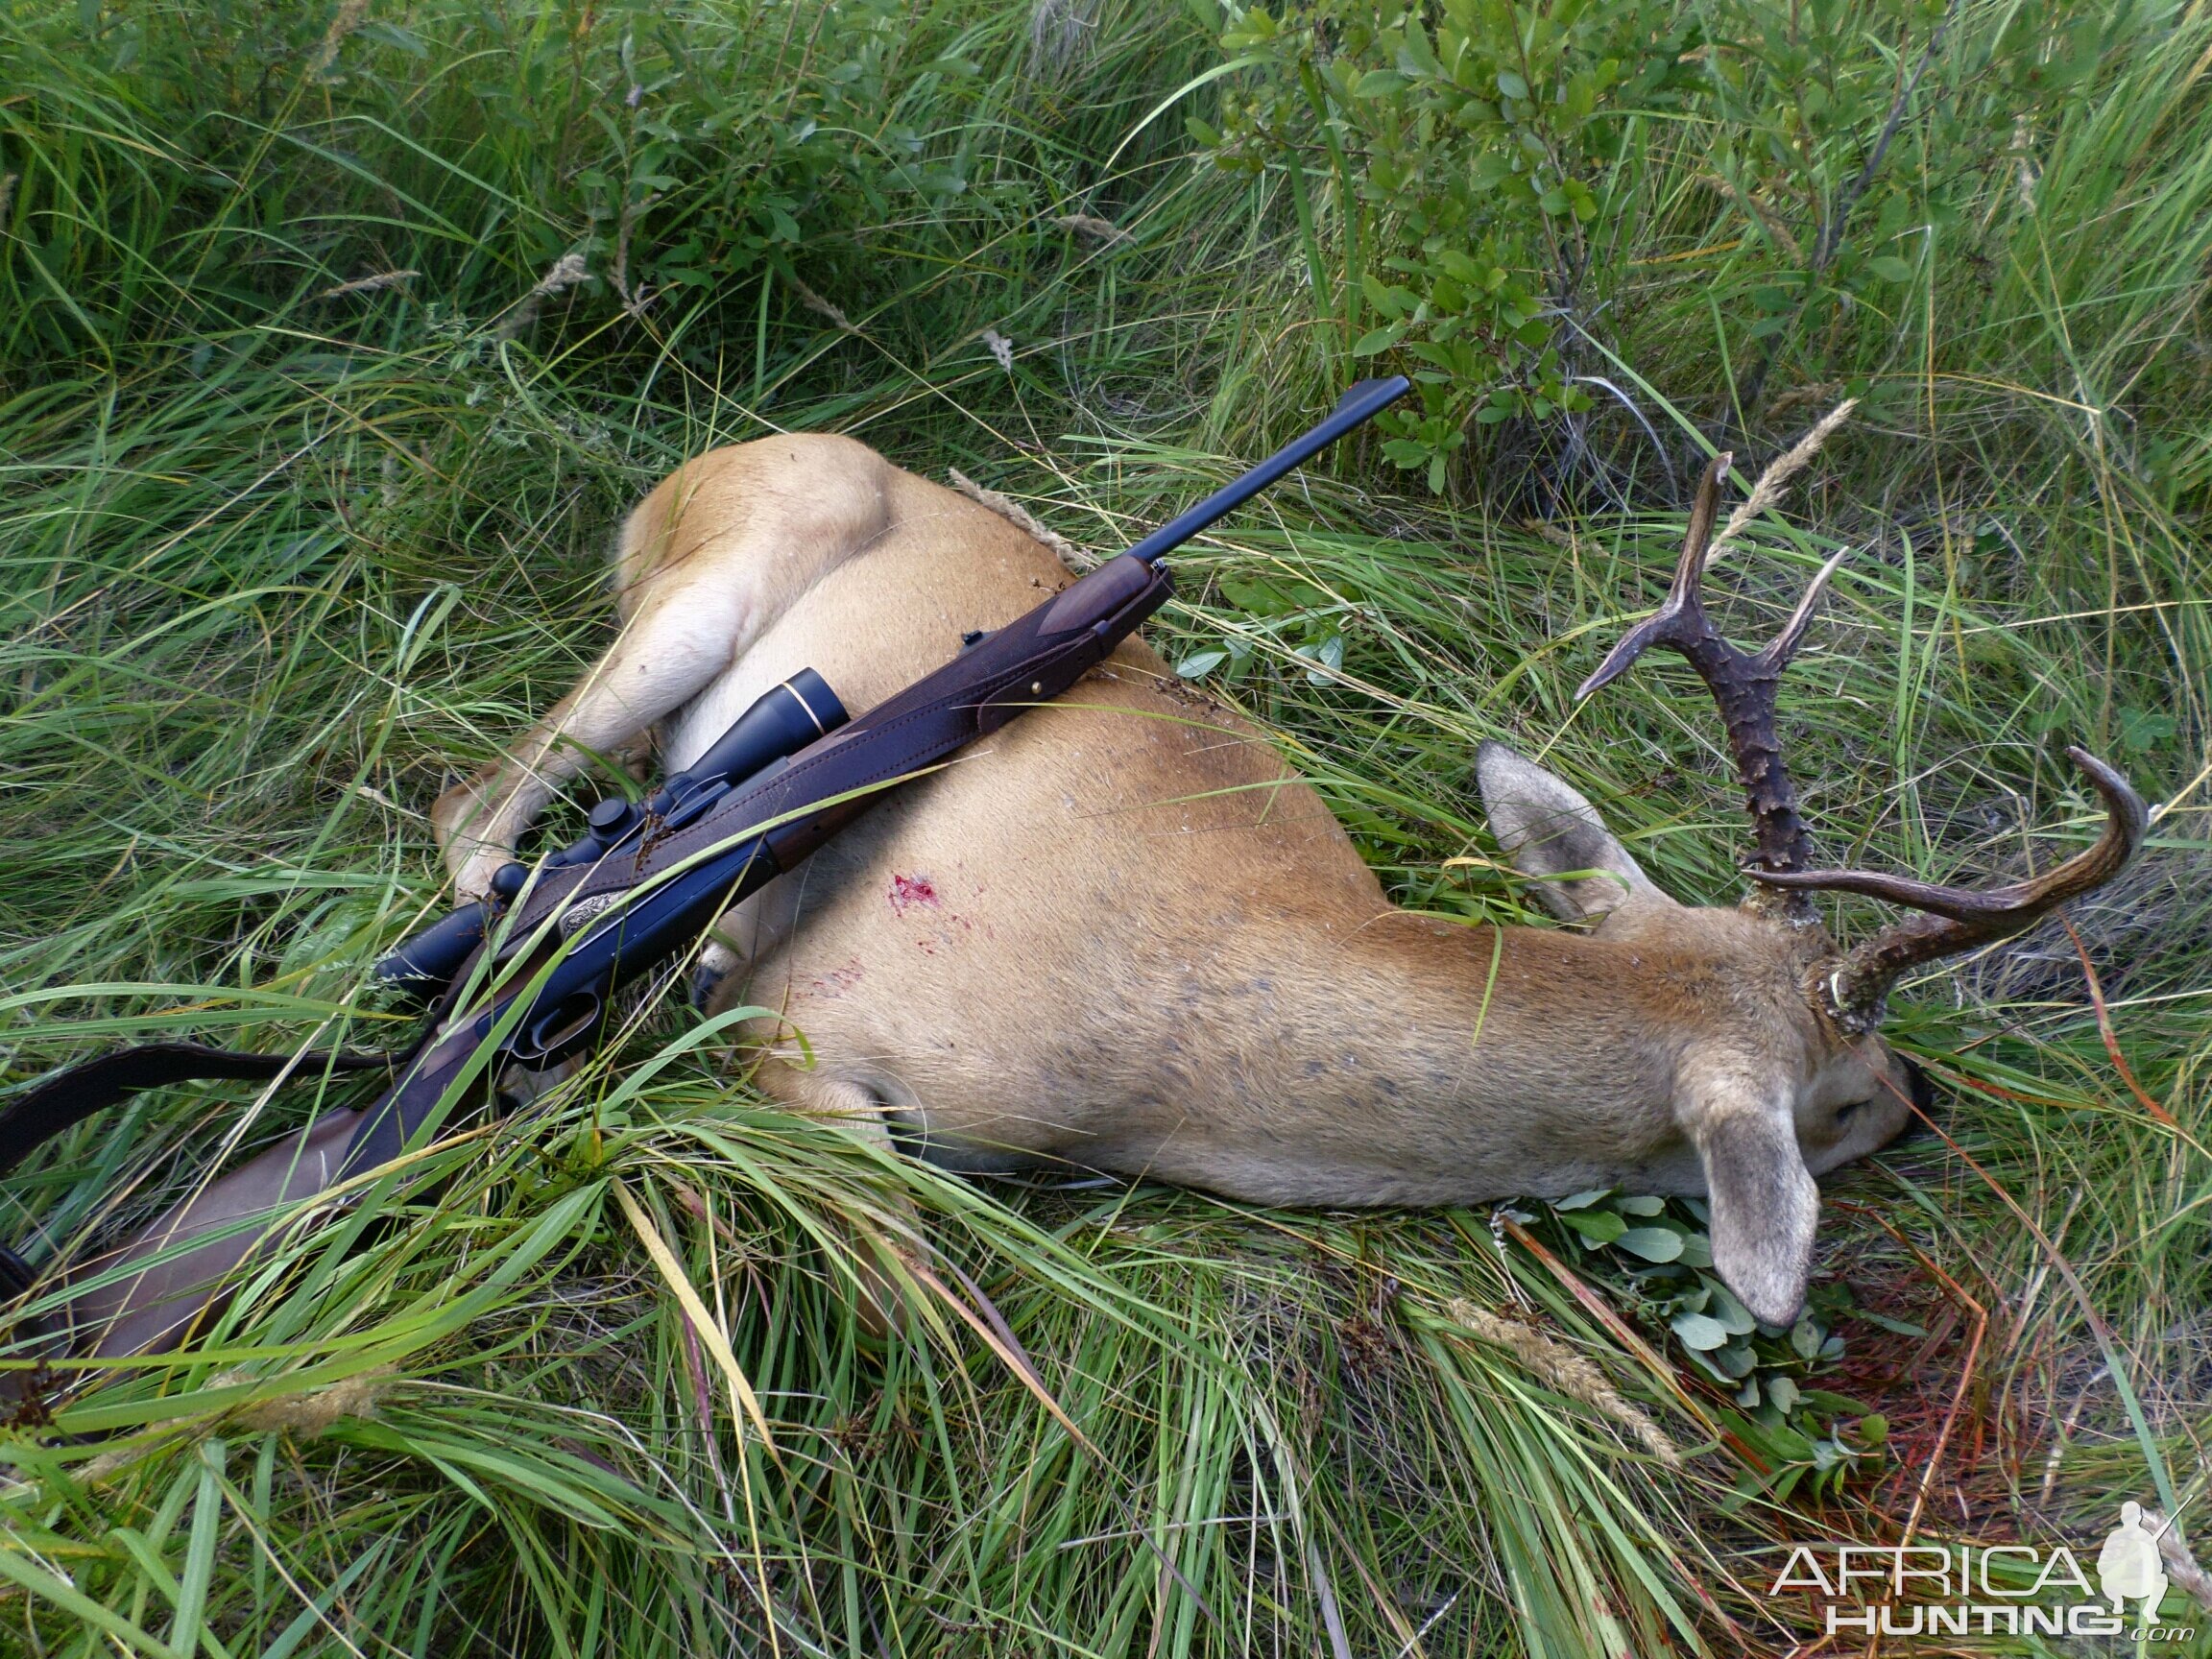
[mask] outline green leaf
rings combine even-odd
[[[2119,741],[2123,747],[2132,752],[2152,748],[2172,738],[2177,730],[2175,716],[2162,711],[2130,707],[2120,709]]]
[[[1732,1335],[1750,1335],[1756,1329],[1756,1321],[1739,1299],[1723,1285],[1708,1282],[1709,1296],[1708,1308],[1722,1323]]]
[[[1719,1321],[1705,1314],[1686,1312],[1675,1315],[1671,1322],[1671,1329],[1685,1346],[1698,1352],[1710,1352],[1723,1348],[1728,1342],[1730,1334]]]
[[[1626,1230],[1625,1223],[1613,1211],[1593,1209],[1565,1214],[1561,1218],[1586,1238],[1595,1243],[1610,1243],[1621,1238]]]
[[[1671,1229],[1660,1227],[1643,1227],[1624,1230],[1615,1241],[1618,1246],[1653,1262],[1671,1262],[1683,1255],[1683,1237]]]
[[[1370,272],[1362,276],[1362,289],[1370,303],[1384,316],[1394,319],[1401,318],[1413,309],[1417,302],[1410,291],[1403,287],[1384,284]]]
[[[1809,1317],[1800,1319],[1790,1331],[1789,1338],[1791,1349],[1802,1359],[1810,1363],[1819,1356],[1824,1334],[1822,1328],[1814,1320]]]
[[[1406,23],[1403,46],[1398,56],[1399,66],[1408,74],[1440,79],[1445,75],[1442,63],[1436,57],[1419,21],[1409,16]]]
[[[1378,68],[1369,71],[1361,77],[1353,89],[1353,96],[1362,99],[1378,99],[1387,97],[1400,91],[1410,84],[1407,77],[1394,70]]]
[[[1305,646],[1297,647],[1293,654],[1323,664],[1321,669],[1308,670],[1307,677],[1309,683],[1318,685],[1331,684],[1334,671],[1340,671],[1343,654],[1343,639],[1340,634],[1328,636],[1317,647]]]
[[[1895,256],[1884,255],[1867,260],[1866,268],[1870,273],[1884,280],[1894,283],[1904,283],[1911,277],[1911,266],[1906,261]]]
[[[1212,671],[1228,659],[1227,650],[1214,649],[1194,653],[1177,663],[1175,671],[1181,678],[1196,680]]]
[[[1862,1308],[1854,1310],[1854,1316],[1880,1329],[1898,1334],[1924,1340],[1931,1334],[1926,1328],[1911,1322],[1899,1320]]]
[[[410,30],[389,22],[371,21],[361,25],[356,32],[359,37],[377,41],[420,59],[428,57],[430,50],[422,36]]]
[[[1552,1209],[1557,1212],[1564,1213],[1587,1208],[1604,1197],[1611,1191],[1610,1188],[1587,1190],[1552,1202]]]
[[[1403,331],[1398,325],[1388,325],[1371,330],[1361,336],[1353,348],[1353,355],[1361,357],[1374,355],[1389,349],[1397,343]]]
[[[1814,1442],[1805,1435],[1793,1430],[1784,1428],[1770,1431],[1770,1443],[1774,1451],[1792,1461],[1800,1462],[1812,1460],[1815,1454]]]
[[[1522,76],[1512,70],[1500,70],[1496,77],[1497,87],[1503,97],[1525,101],[1528,96],[1528,84]]]
[[[1803,1389],[1803,1397],[1808,1407],[1832,1417],[1841,1416],[1865,1417],[1873,1408],[1862,1401],[1828,1390],[1808,1387]]]

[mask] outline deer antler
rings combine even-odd
[[[2056,906],[2107,882],[2134,856],[2148,827],[2146,804],[2118,771],[2077,746],[2066,751],[2104,797],[2108,820],[2097,844],[2039,878],[1985,891],[1955,888],[1867,871],[1809,871],[1810,841],[1779,747],[1775,727],[1776,685],[1800,642],[1816,599],[1845,554],[1839,552],[1815,577],[1795,612],[1775,638],[1754,657],[1733,647],[1716,632],[1702,606],[1699,581],[1718,513],[1719,489],[1733,458],[1724,452],[1714,459],[1700,481],[1681,557],[1669,595],[1656,613],[1626,635],[1576,692],[1578,701],[1617,678],[1651,644],[1667,645],[1687,657],[1719,706],[1754,822],[1759,856],[1745,871],[1776,902],[1761,905],[1757,892],[1745,903],[1796,926],[1818,926],[1809,896],[1814,891],[1848,891],[1928,912],[1890,925],[1853,950],[1825,978],[1825,995],[1838,1024],[1857,1034],[1879,1024],[1889,988],[1910,968],[2011,936]]]
[[[1910,968],[2009,937],[2059,904],[2106,883],[2135,855],[2148,827],[2148,808],[2123,774],[2082,749],[2069,746],[2066,756],[2086,775],[2104,799],[2108,817],[2096,844],[2038,878],[1984,891],[1948,887],[1869,871],[1747,871],[1756,880],[1795,893],[1824,890],[1853,892],[1930,913],[1893,923],[1858,947],[1827,977],[1827,994],[1838,1022],[1850,1031],[1871,1030],[1880,1021],[1888,989]]]
[[[1681,556],[1669,595],[1656,613],[1626,635],[1575,693],[1579,701],[1618,677],[1650,645],[1665,645],[1686,656],[1718,703],[1753,820],[1758,852],[1753,875],[1799,872],[1810,860],[1810,840],[1780,749],[1776,729],[1776,693],[1780,677],[1797,650],[1819,594],[1848,550],[1839,552],[1816,574],[1791,618],[1771,642],[1754,656],[1736,649],[1716,631],[1703,608],[1700,588],[1706,553],[1717,518],[1720,484],[1733,460],[1725,451],[1713,459],[1700,480]],[[1816,922],[1810,901],[1792,892],[1774,896],[1775,902],[1762,905],[1759,892],[1746,901],[1755,907],[1779,911],[1779,919],[1803,926]]]

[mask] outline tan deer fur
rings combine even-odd
[[[1878,1037],[1851,1040],[1808,991],[1831,947],[1819,933],[1737,910],[1683,907],[1657,890],[1573,788],[1499,744],[1482,745],[1477,778],[1500,840],[1569,926],[1490,928],[1394,909],[1325,804],[1249,721],[1190,692],[1134,639],[1068,696],[1026,714],[901,793],[730,917],[712,1004],[780,1008],[760,1080],[797,1109],[847,1118],[950,1167],[980,1171],[1040,1165],[1160,1179],[1262,1203],[1326,1207],[1460,1204],[1618,1186],[1710,1196],[1716,1265],[1755,1315],[1783,1323],[1802,1306],[1818,1202],[1814,1178],[1880,1146],[1909,1120],[1909,1073]],[[663,766],[680,769],[776,682],[810,665],[858,712],[950,659],[966,631],[1004,625],[1071,579],[1052,554],[1005,518],[841,437],[783,436],[709,452],[661,484],[623,526],[614,564],[619,639],[505,762],[444,797],[434,819],[460,888],[474,895],[584,757],[656,733]]]

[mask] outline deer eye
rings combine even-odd
[[[1839,1128],[1846,1126],[1852,1118],[1865,1102],[1862,1101],[1852,1101],[1843,1105],[1837,1110],[1835,1117],[1836,1125]]]

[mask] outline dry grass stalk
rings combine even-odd
[[[626,205],[621,213],[610,276],[613,287],[625,309],[633,318],[640,318],[651,297],[642,286],[633,291],[628,275],[629,254],[636,223],[662,200],[661,193],[655,192],[639,201]]]
[[[394,1366],[380,1366],[311,1392],[258,1401],[236,1408],[222,1419],[224,1428],[254,1432],[287,1431],[299,1439],[315,1439],[344,1419],[372,1416],[379,1400],[400,1381]],[[163,1441],[155,1440],[101,1454],[84,1463],[76,1478],[85,1485],[98,1485],[160,1451]],[[244,1370],[228,1370],[210,1378],[209,1387],[217,1388],[253,1382],[257,1378]]]
[[[532,291],[512,308],[495,327],[494,332],[499,339],[514,339],[536,319],[544,299],[562,293],[589,279],[590,274],[583,253],[571,251],[557,260]]]
[[[1697,176],[1698,181],[1733,200],[1758,222],[1768,237],[1792,264],[1803,264],[1805,256],[1799,242],[1766,203],[1732,180],[1717,173],[1707,172]]]
[[[1530,1325],[1498,1315],[1464,1298],[1452,1298],[1444,1307],[1448,1316],[1482,1340],[1510,1352],[1535,1380],[1558,1393],[1583,1403],[1631,1434],[1653,1457],[1671,1471],[1684,1467],[1681,1453],[1647,1414],[1619,1394],[1593,1361]]]
[[[320,75],[326,71],[335,60],[346,38],[365,21],[370,8],[370,0],[343,0],[309,61],[309,74]]]
[[[1096,41],[1098,0],[1035,0],[1029,22],[1029,71],[1033,74],[1055,79],[1064,77],[1094,50]]]
[[[1046,525],[1013,498],[980,485],[956,469],[948,469],[948,480],[954,489],[1017,525],[1048,548],[1072,571],[1086,568],[1095,561],[1073,543]]]
[[[798,294],[805,307],[828,319],[842,332],[859,332],[848,316],[836,305],[795,276],[786,276],[786,279]]]
[[[1761,474],[1748,496],[1730,516],[1708,548],[1703,566],[1709,570],[1738,535],[1757,517],[1778,504],[1790,479],[1809,463],[1833,432],[1849,417],[1858,399],[1846,398],[1819,421],[1793,446],[1775,459]]]
[[[2145,1507],[2142,1516],[2143,1523],[2156,1537],[2160,1558],[2170,1583],[2189,1596],[2207,1610],[2212,1610],[2212,1577],[2196,1559],[2188,1548],[2177,1526],[2172,1525],[2160,1510]]]
[[[394,1367],[383,1365],[313,1391],[254,1402],[235,1410],[228,1420],[230,1425],[253,1432],[284,1431],[301,1439],[315,1439],[345,1418],[372,1417],[378,1402],[399,1380]]]
[[[421,271],[409,269],[376,273],[334,285],[319,292],[317,298],[327,299],[355,294],[378,292],[399,286],[419,276]]]
[[[1078,213],[1055,216],[1049,221],[1055,227],[1108,245],[1133,240],[1130,233],[1102,217]]]

